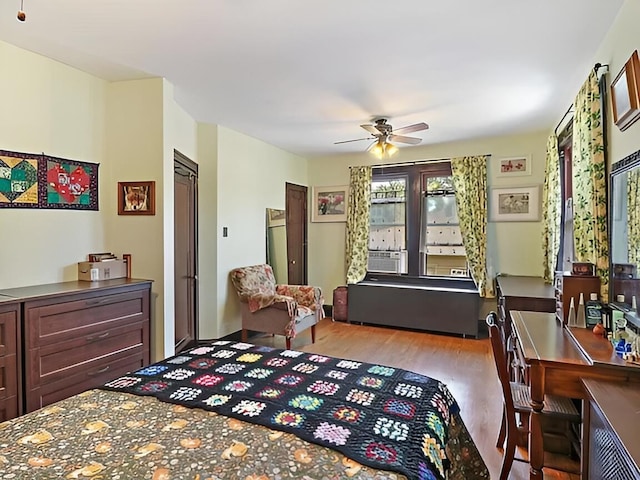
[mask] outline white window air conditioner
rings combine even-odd
[[[407,263],[407,251],[368,251],[368,272],[406,274],[408,270]]]

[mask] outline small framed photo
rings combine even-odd
[[[491,189],[489,220],[494,222],[511,221],[519,222],[534,221],[539,221],[540,217],[540,206],[539,185],[534,186],[494,188]]]
[[[498,158],[498,167],[497,176],[504,177],[509,177],[531,175],[531,157],[526,155],[507,158]]]
[[[143,181],[141,182],[118,182],[118,215],[155,215],[155,181]]]
[[[633,124],[640,116],[640,62],[637,49],[633,53],[622,69],[611,83],[611,99],[614,123],[623,131]]]
[[[330,186],[328,187],[312,187],[311,218],[311,222],[345,222],[347,218],[348,186]]]

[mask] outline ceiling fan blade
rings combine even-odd
[[[367,140],[371,140],[371,137],[369,137],[365,138],[355,139],[351,140],[334,142],[334,144],[338,144],[354,142],[358,141]]]
[[[415,137],[410,137],[392,134],[387,138],[391,141],[392,141],[409,144],[414,144],[412,145],[419,144],[422,140],[422,139]]]
[[[379,135],[382,133],[375,125],[367,124],[362,124],[361,127],[369,132],[374,135]]]
[[[429,128],[429,125],[423,122],[411,125],[394,130],[394,133],[398,133],[403,134],[410,133],[418,131],[425,130]]]

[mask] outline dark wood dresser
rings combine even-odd
[[[640,444],[638,440],[638,432],[640,428],[640,385],[627,383],[613,382],[585,379],[583,383],[589,397],[588,424],[588,443],[585,447],[588,452],[588,475],[582,478],[605,480],[611,479],[632,480],[640,478]]]
[[[15,337],[16,348],[22,351],[23,362],[13,360],[17,389],[21,394],[17,414],[27,413],[99,385],[112,378],[148,364],[150,360],[150,281],[123,278],[96,282],[77,281],[18,288],[0,291],[1,298],[11,297],[13,301],[0,303],[0,325],[7,321],[7,331]],[[14,350],[0,348],[0,366]],[[0,385],[0,411],[3,402],[2,389]],[[19,328],[11,330],[14,322]],[[10,314],[2,313],[7,308]],[[22,330],[22,338],[17,337]]]
[[[20,411],[20,369],[20,354],[21,350],[20,333],[20,304],[9,297],[0,296],[0,423],[11,418],[18,416]]]

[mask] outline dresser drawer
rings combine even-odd
[[[27,393],[26,412],[30,412],[71,396],[99,386],[112,379],[132,371],[138,370],[149,363],[148,353],[144,356],[139,353],[115,358],[106,358],[97,360],[71,372],[55,381],[50,381]]]
[[[20,359],[20,344],[19,323],[20,313],[18,304],[0,304],[0,422],[16,417],[21,413],[20,398],[20,385],[21,387],[19,357]]]
[[[107,358],[116,358],[136,352],[141,355],[147,344],[145,340],[148,336],[148,326],[146,322],[137,322],[104,331],[98,334],[93,334],[68,340],[55,345],[49,345],[26,351],[27,359],[26,367],[27,379],[27,389],[30,390],[39,384],[57,380],[64,377],[75,375],[76,372],[94,368],[96,364]]]
[[[149,318],[148,305],[148,290],[142,290],[109,295],[103,295],[92,297],[69,296],[58,299],[53,304],[45,301],[25,302],[26,342],[26,348],[29,349],[44,345],[57,344],[68,339],[74,338],[87,337],[110,328]]]

